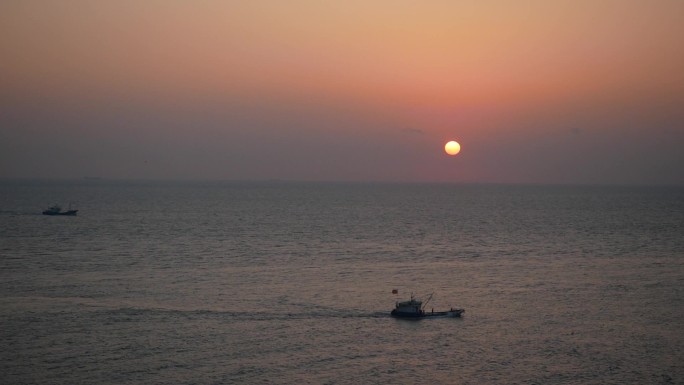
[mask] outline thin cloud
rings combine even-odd
[[[403,133],[415,135],[424,135],[424,131],[421,129],[410,127],[406,127],[401,130]]]

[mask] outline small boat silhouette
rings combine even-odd
[[[447,311],[440,311],[436,312],[433,310],[427,313],[424,308],[432,297],[432,293],[425,303],[417,299],[411,294],[410,300],[406,301],[396,301],[395,308],[391,312],[391,316],[399,318],[415,318],[438,317],[460,317],[465,311],[464,309],[456,308],[452,308]]]
[[[58,215],[70,216],[74,216],[77,214],[78,210],[72,210],[70,205],[69,210],[63,212],[60,206],[55,204],[42,212],[43,215],[49,215],[53,216]]]

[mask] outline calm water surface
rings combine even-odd
[[[323,384],[398,383],[413,384],[684,384],[684,187],[498,186],[407,184],[115,182],[109,181],[40,182],[0,180],[0,384],[86,384],[157,383],[222,384],[226,383]],[[463,319],[395,320],[388,315],[396,300],[407,298],[412,292],[421,297],[436,292],[429,306],[439,310],[454,306],[467,309]],[[47,217],[39,213],[51,203],[76,204],[78,217]]]

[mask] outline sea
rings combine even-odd
[[[79,180],[0,180],[0,384],[684,384],[684,186],[607,186],[247,181],[241,182],[125,181],[87,179]],[[424,300],[426,311],[465,308],[463,318],[395,319],[389,315],[396,302],[413,296]],[[77,216],[44,216],[40,212],[54,203],[80,210]]]

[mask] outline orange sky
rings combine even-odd
[[[569,183],[683,183],[684,107],[684,1],[490,1],[357,1],[335,2],[311,1],[123,1],[99,2],[75,1],[5,1],[0,4],[0,108],[0,176],[26,177],[99,175],[112,178],[289,179]],[[447,158],[440,152],[448,138],[460,141],[464,149],[457,157]]]

